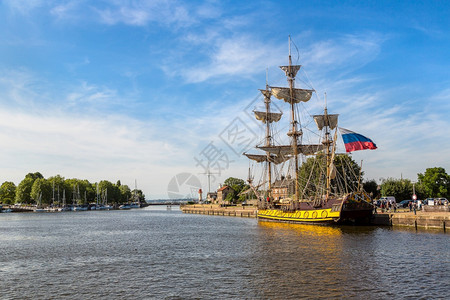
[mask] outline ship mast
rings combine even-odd
[[[268,72],[266,68],[266,87],[264,95],[264,99],[266,111],[266,120],[269,120],[270,106],[270,93],[268,83]],[[272,189],[271,185],[272,181],[271,174],[272,169],[271,166],[270,153],[266,151],[267,159],[268,183],[268,193],[269,197],[270,197]],[[270,122],[266,121],[266,146],[270,146],[271,144]]]
[[[331,133],[330,130],[336,129],[338,121],[338,114],[328,114],[327,106],[326,93],[325,95],[325,106],[323,115],[314,115],[313,117],[316,123],[319,130],[320,131],[324,130],[324,137],[322,141],[323,147],[325,151],[326,161],[326,180],[325,191],[326,199],[328,199],[331,193],[331,181],[335,176],[334,157],[336,144],[337,134],[337,130],[335,131],[334,138],[330,137]]]
[[[270,88],[268,84],[267,75],[266,76],[266,88],[260,90],[264,97],[265,111],[259,111],[255,110],[254,112],[256,119],[264,123],[265,125],[265,135],[264,144],[261,148],[269,148],[273,147],[273,140],[271,134],[271,122],[277,122],[281,119],[282,113],[280,112],[271,112],[270,106],[272,93]],[[272,163],[277,164],[282,163],[284,160],[279,156],[272,154],[270,151],[264,150],[266,154],[254,154],[244,153],[248,158],[256,161],[260,163],[266,162],[267,173],[268,177],[268,193],[270,197],[272,188]],[[249,181],[250,185],[252,183]]]
[[[315,144],[305,145],[301,143],[302,129],[298,129],[299,120],[297,120],[296,111],[296,105],[300,102],[307,102],[311,99],[312,93],[315,91],[311,89],[303,89],[295,88],[295,78],[302,65],[293,65],[291,55],[291,38],[289,35],[289,62],[287,66],[279,66],[285,73],[289,87],[271,87],[271,92],[273,96],[290,104],[291,112],[291,127],[288,135],[290,138],[290,145],[275,147],[266,150],[268,150],[280,157],[280,160],[294,159],[295,177],[295,185],[294,202],[299,201],[299,172],[298,174],[299,163],[298,154],[311,155],[323,149],[323,144]],[[260,147],[260,149],[265,150]]]
[[[296,119],[295,112],[295,108],[294,101],[290,101],[291,109],[291,132],[287,133],[292,137],[292,144],[294,160],[295,174],[295,190],[294,201],[299,201],[299,181],[298,164],[299,166],[298,159],[298,137],[302,135],[302,131],[297,131],[297,125],[298,121]],[[294,86],[295,82],[296,70],[293,74],[293,70],[291,55],[291,39],[289,35],[289,61],[288,70],[286,73],[289,86],[289,93],[290,99],[294,99]]]
[[[294,200],[299,201],[299,176],[298,171],[299,163],[298,154],[311,155],[323,150],[324,144],[312,144],[304,145],[299,141],[302,134],[302,130],[297,128],[299,122],[296,115],[296,105],[300,102],[306,102],[310,100],[314,90],[310,89],[303,89],[295,88],[295,77],[302,66],[292,64],[290,44],[291,40],[289,36],[289,64],[284,66],[279,67],[284,71],[288,81],[289,87],[278,87],[266,85],[266,89],[261,91],[265,98],[265,104],[266,108],[265,112],[254,111],[256,118],[266,124],[266,136],[265,145],[256,147],[257,149],[267,152],[263,155],[243,153],[250,159],[260,162],[267,162],[269,177],[269,191],[271,188],[271,164],[279,164],[294,158],[295,170],[295,189]],[[273,145],[270,133],[270,123],[279,121],[281,117],[281,113],[270,112],[270,101],[271,95],[290,104],[291,112],[290,128],[288,134],[291,140],[289,145]]]
[[[325,146],[326,152],[326,170],[327,174],[326,179],[326,198],[327,200],[329,196],[331,191],[331,175],[330,177],[331,171],[331,159],[330,144],[331,144],[329,128],[328,124],[326,124],[325,129],[325,138],[323,142]],[[325,95],[325,100],[324,119],[328,121],[328,118],[326,94]]]

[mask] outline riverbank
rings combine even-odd
[[[404,210],[400,210],[396,212],[385,212],[374,214],[372,221],[372,225],[381,226],[399,226],[429,228],[439,228],[445,230],[450,227],[450,212],[437,212],[423,211],[411,212]],[[257,218],[257,208],[253,206],[230,206],[222,207],[217,204],[196,204],[194,205],[183,205],[179,207],[183,213],[199,214],[223,216],[246,217]]]

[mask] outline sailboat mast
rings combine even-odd
[[[52,194],[53,192],[52,199],[52,204],[55,204],[55,184],[53,180],[52,189]]]
[[[289,35],[289,57],[288,74],[287,78],[289,85],[289,91],[291,110],[291,124],[292,128],[290,133],[287,135],[291,135],[292,139],[292,143],[294,159],[295,177],[295,190],[294,201],[299,201],[299,176],[298,169],[299,165],[298,158],[298,135],[301,135],[301,130],[299,133],[297,130],[297,122],[295,114],[294,87],[295,76],[293,76],[292,64],[291,53],[291,39]]]

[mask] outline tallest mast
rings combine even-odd
[[[270,93],[268,83],[268,78],[267,69],[266,72],[266,89],[264,94],[264,98],[266,113],[266,146],[270,146],[271,144],[270,122],[268,121],[270,118],[269,113],[270,115]],[[269,196],[271,195],[271,191],[272,187],[271,186],[272,179],[271,172],[271,160],[270,153],[268,152],[266,153],[267,157],[267,161],[268,181],[268,190]]]
[[[294,91],[295,77],[298,70],[301,66],[293,66],[291,56],[291,39],[289,35],[289,61],[288,70],[286,73],[289,86],[289,94],[291,101],[290,100],[291,110],[291,132],[287,133],[290,137],[291,135],[294,160],[295,174],[295,190],[294,201],[299,201],[299,184],[298,163],[298,138],[302,133],[301,131],[297,131],[297,121],[295,113],[295,106],[294,103],[296,102],[291,100],[294,99]],[[294,73],[294,68],[296,70]]]
[[[295,78],[302,65],[293,65],[291,55],[291,39],[289,35],[289,62],[287,66],[279,66],[285,73],[288,83],[288,87],[271,87],[271,92],[276,98],[281,99],[290,104],[291,112],[291,126],[288,134],[291,144],[287,147],[290,149],[276,150],[275,148],[276,153],[281,153],[286,158],[294,158],[295,178],[295,186],[294,201],[299,201],[299,178],[298,169],[299,165],[298,156],[301,153],[305,155],[310,155],[321,150],[321,145],[303,145],[301,142],[302,130],[298,128],[299,120],[297,120],[296,111],[296,105],[300,102],[307,102],[311,99],[312,93],[315,91],[311,89],[303,89],[295,88]]]

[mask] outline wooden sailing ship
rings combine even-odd
[[[284,71],[287,78],[288,87],[274,87],[267,84],[265,90],[260,90],[264,98],[265,111],[254,111],[256,119],[265,124],[265,137],[263,145],[257,146],[258,150],[265,152],[264,154],[257,154],[243,153],[250,159],[265,166],[264,171],[267,176],[265,188],[259,189],[250,175],[249,182],[258,199],[258,218],[266,220],[307,223],[366,223],[370,221],[373,207],[369,195],[362,190],[359,173],[358,185],[353,190],[349,190],[347,185],[345,191],[339,190],[337,183],[335,162],[336,158],[336,147],[338,127],[338,114],[328,114],[326,103],[323,114],[312,116],[320,133],[319,143],[313,144],[303,143],[303,129],[297,106],[310,100],[315,90],[295,88],[295,79],[301,66],[292,64],[290,44],[292,44],[289,38],[289,65],[279,67]],[[282,120],[282,112],[271,112],[271,102],[272,96],[287,103],[290,108],[290,122],[288,135],[290,144],[286,145],[275,145],[272,130],[272,124]],[[323,161],[322,174],[316,176],[317,180],[311,180],[311,175],[306,174],[300,175],[299,169],[300,163],[299,157]],[[293,172],[293,176],[284,176],[286,186],[272,184],[274,167],[291,162]],[[316,165],[320,168],[321,165],[319,161]],[[275,183],[279,183],[281,179],[277,179]],[[309,185],[315,185],[309,190]]]

